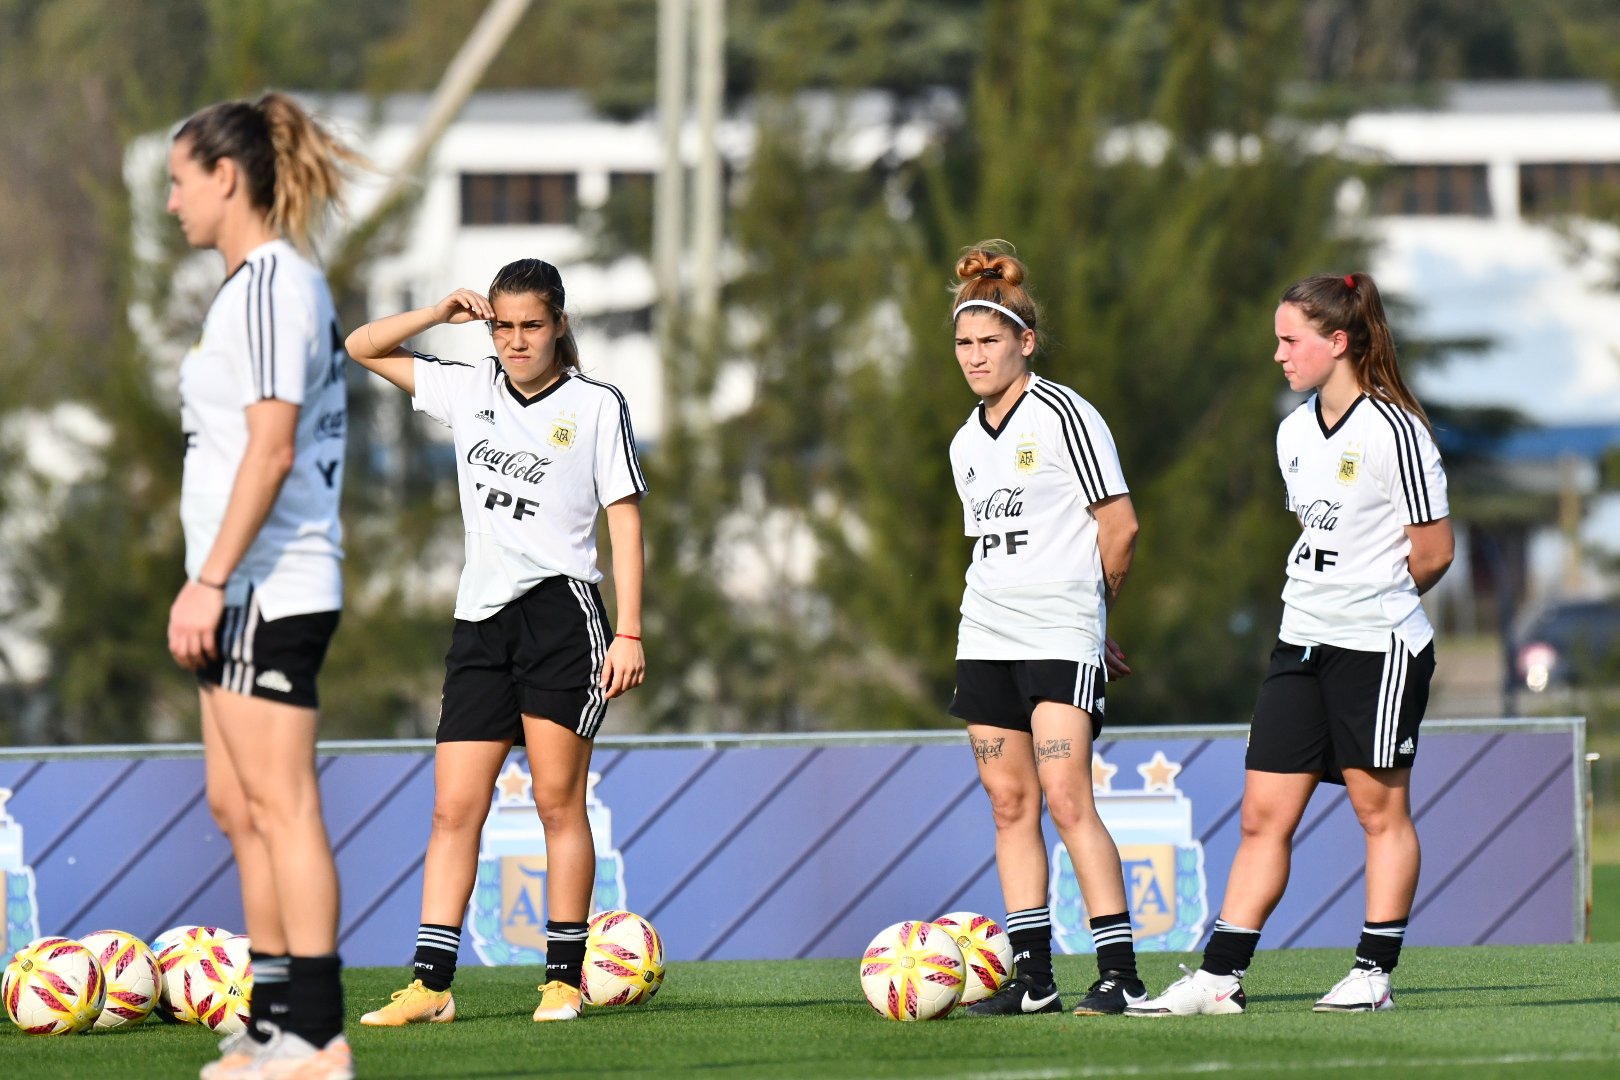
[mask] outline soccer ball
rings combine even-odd
[[[649,922],[634,913],[620,910],[598,912],[590,919],[585,960],[582,968],[581,995],[585,1003],[597,1006],[638,1004],[652,997],[661,986],[664,976],[664,950],[660,936]]]
[[[188,1019],[222,1034],[235,1034],[246,1030],[253,979],[249,955],[249,939],[240,934],[214,940],[196,951],[182,966],[181,979],[185,1014]]]
[[[29,1035],[53,1035],[85,1032],[93,1026],[104,1004],[106,987],[100,967],[90,950],[78,942],[62,937],[46,937],[37,939],[16,952],[0,980],[0,995],[4,998],[7,1015]]]
[[[873,1008],[886,1018],[903,1021],[931,1020],[946,1017],[961,999],[964,985],[963,955],[949,932],[929,922],[905,921],[886,928],[873,938],[861,958],[860,976],[863,993]]]
[[[1013,950],[1009,937],[1000,925],[986,916],[971,912],[954,912],[934,920],[935,924],[950,933],[960,949],[966,966],[961,1004],[969,1005],[993,995],[1013,974]]]
[[[158,969],[155,955],[144,942],[130,934],[117,930],[100,930],[79,940],[96,958],[102,969],[106,984],[106,1002],[94,1024],[97,1030],[113,1029],[138,1023],[146,1018],[156,1006],[158,991]]]
[[[192,960],[216,941],[233,936],[231,932],[212,926],[182,926],[171,929],[158,937],[155,945],[167,942],[156,952],[160,976],[158,1000],[154,1012],[163,1020],[170,1022],[197,1022],[196,1016],[190,1012],[186,1004],[184,980],[187,968]]]
[[[154,955],[159,955],[171,944],[181,939],[198,927],[191,924],[181,924],[166,930],[152,940],[150,947]]]

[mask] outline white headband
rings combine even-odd
[[[953,323],[963,310],[970,307],[986,307],[1002,313],[1011,319],[1024,330],[1031,330],[1026,321],[1015,312],[1001,304],[986,300],[978,299],[972,299],[961,303],[954,309],[952,317]]]

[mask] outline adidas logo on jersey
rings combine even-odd
[[[1402,755],[1406,755],[1415,753],[1415,743],[1412,737],[1407,737],[1398,748],[1397,753]]]
[[[482,420],[492,425],[495,423],[493,411],[488,409],[475,412],[475,418]]]
[[[964,483],[971,484],[976,478],[976,474],[974,469],[971,466],[964,477]]]
[[[1299,459],[1297,456],[1292,459],[1287,468],[1287,472],[1291,474],[1297,474],[1299,470]]]
[[[258,676],[255,681],[256,686],[282,693],[291,693],[293,689],[291,681],[283,672],[273,669],[265,671]]]

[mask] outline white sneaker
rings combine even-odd
[[[1378,968],[1367,969],[1355,967],[1326,994],[1315,1003],[1313,1010],[1319,1012],[1389,1011],[1395,1008],[1390,976]]]
[[[352,1055],[344,1035],[335,1036],[324,1048],[317,1048],[296,1034],[279,1029],[269,1043],[262,1046],[257,1059],[257,1076],[266,1080],[353,1080],[354,1074]]]
[[[1125,1008],[1124,1015],[1146,1017],[1240,1014],[1245,1011],[1246,999],[1239,977],[1230,975],[1222,976],[1180,965],[1185,975],[1171,984],[1158,996]]]
[[[226,1036],[220,1043],[218,1059],[203,1066],[199,1072],[200,1080],[245,1080],[256,1075],[258,1052],[262,1044],[255,1041],[245,1030]]]

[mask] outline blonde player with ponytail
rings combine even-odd
[[[1276,360],[1293,390],[1311,395],[1281,423],[1276,442],[1288,509],[1298,517],[1302,531],[1288,558],[1282,625],[1251,721],[1240,835],[1221,911],[1200,967],[1127,1014],[1137,1016],[1243,1013],[1247,1001],[1240,981],[1252,961],[1262,926],[1281,899],[1289,877],[1292,840],[1311,796],[1321,781],[1344,785],[1366,838],[1365,918],[1352,969],[1313,1006],[1317,1012],[1387,1011],[1395,1006],[1390,974],[1398,962],[1419,876],[1420,848],[1410,809],[1410,780],[1435,660],[1432,629],[1418,598],[1443,576],[1453,556],[1446,478],[1427,417],[1402,378],[1381,297],[1370,275],[1356,273],[1306,278],[1284,291],[1275,315]]]
[[[175,661],[198,676],[209,805],[236,858],[255,977],[250,1030],[227,1039],[203,1077],[293,1077],[318,1080],[352,1077],[336,943],[339,880],[322,818],[314,757],[317,722],[316,679],[342,607],[339,507],[347,416],[341,336],[327,282],[304,252],[327,205],[341,199],[344,165],[359,161],[285,95],[270,93],[256,100],[212,104],[181,124],[169,149],[169,204],[190,246],[219,252],[227,275],[181,368],[180,393],[186,447],[181,500],[188,578],[171,607],[167,641]]]

